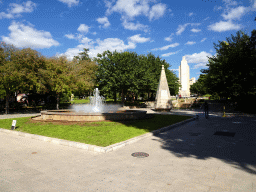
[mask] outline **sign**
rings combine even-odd
[[[13,120],[12,124],[12,128],[10,129],[14,130],[16,126],[16,120]]]

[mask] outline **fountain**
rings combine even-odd
[[[70,108],[72,109],[60,110],[53,110],[41,111],[41,116],[33,118],[32,117],[33,120],[44,121],[97,121],[112,120],[116,121],[129,120],[141,119],[146,117],[146,111],[126,110],[120,110],[121,106],[122,105],[112,104],[107,104],[105,103],[105,99],[102,95],[101,97],[99,91],[97,87],[93,92],[93,96],[89,97],[90,101],[90,104],[78,105],[74,105]]]

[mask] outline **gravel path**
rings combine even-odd
[[[37,116],[42,114],[40,113],[29,113],[25,114],[12,114],[4,115],[0,115],[0,119],[16,118],[24,117]]]

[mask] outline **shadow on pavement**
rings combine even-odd
[[[210,158],[215,158],[220,160],[237,168],[256,175],[256,118],[245,117],[223,118],[210,116],[206,121],[201,115],[199,120],[192,121],[175,129],[156,135],[162,143],[162,148],[169,151],[176,156],[181,158],[186,157],[192,157],[198,159],[202,159],[206,160]],[[216,131],[223,132],[228,132],[235,133],[234,137],[230,136],[213,135]],[[226,135],[230,134],[222,134]]]

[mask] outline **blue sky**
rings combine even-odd
[[[256,0],[250,0],[235,1],[229,0],[35,0],[31,1],[13,0],[0,0],[0,40],[20,48],[25,48],[29,47],[38,51],[46,56],[64,55],[71,59],[85,48],[90,48],[89,57],[96,57],[98,53],[102,53],[107,50],[114,51],[123,51],[127,50],[146,55],[149,52],[166,60],[171,66],[169,69],[174,71],[178,78],[178,68],[182,59],[182,56],[186,56],[190,70],[190,78],[194,77],[198,79],[201,68],[206,68],[207,56],[211,56],[215,54],[214,44],[227,39],[231,34],[235,35],[238,30],[243,30],[249,35],[256,25],[254,19],[256,16]]]

